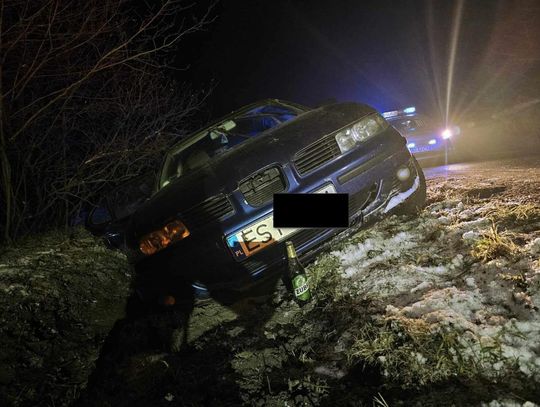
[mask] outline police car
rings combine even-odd
[[[455,138],[460,135],[460,128],[457,126],[442,126],[432,121],[427,118],[417,114],[416,108],[414,106],[399,110],[395,110],[382,113],[383,117],[397,130],[407,139],[407,146],[410,152],[419,160],[423,160],[431,158],[446,158],[453,153]]]

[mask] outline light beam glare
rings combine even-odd
[[[446,99],[445,120],[445,125],[447,126],[449,122],[450,109],[452,90],[454,70],[458,40],[459,40],[459,34],[462,20],[463,8],[464,0],[459,0],[454,14],[454,18],[452,24],[452,28],[449,61],[447,79]]]
[[[437,51],[437,47],[435,43],[435,29],[436,25],[434,19],[434,13],[432,1],[426,0],[425,5],[427,9],[426,13],[427,17],[426,23],[427,37],[429,46],[430,66],[429,66],[431,75],[430,78],[433,82],[431,88],[434,93],[434,98],[437,104],[438,110],[441,117],[444,115],[443,101],[441,95],[441,84],[439,72],[440,72],[440,67],[438,63],[439,60]]]

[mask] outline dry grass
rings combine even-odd
[[[528,284],[524,274],[521,271],[519,274],[501,273],[498,274],[498,277],[505,281],[508,281],[512,283],[515,289],[526,290],[528,289]]]
[[[459,334],[454,331],[432,331],[427,323],[421,320],[402,317],[392,317],[377,323],[367,323],[361,330],[356,332],[357,337],[349,353],[349,361],[361,360],[373,364],[379,365],[383,374],[389,381],[398,383],[403,388],[415,388],[443,381],[456,376],[465,378],[474,376],[478,374],[474,361],[460,358],[460,350],[462,346],[459,341]]]
[[[498,231],[497,225],[493,224],[489,231],[483,233],[482,238],[475,243],[471,252],[472,257],[478,260],[485,262],[492,260],[498,257],[505,257],[512,260],[519,251],[519,248],[512,240],[509,233],[501,232]]]
[[[451,200],[456,199],[459,195],[459,191],[453,187],[450,183],[445,182],[439,185],[433,186],[429,185],[427,197],[426,206],[438,202]]]
[[[341,266],[340,260],[334,256],[326,254],[318,258],[318,262],[310,264],[307,271],[309,278],[311,290],[317,296],[319,300],[334,299],[340,296],[341,292],[338,288],[338,285],[341,281],[341,277],[339,274],[339,270]]]
[[[540,220],[540,206],[530,203],[523,204],[514,206],[504,206],[502,205],[491,211],[487,215],[493,214],[501,220],[516,221],[521,221],[526,220],[535,221]]]
[[[535,224],[540,222],[540,205],[529,203],[524,204],[514,205],[498,205],[494,208],[491,209],[484,215],[489,218],[494,222],[505,228],[511,227],[513,229],[522,227],[535,229]]]

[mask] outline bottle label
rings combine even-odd
[[[294,293],[295,297],[301,300],[305,301],[309,300],[310,296],[309,287],[306,277],[303,275],[298,275],[293,279],[293,283]]]

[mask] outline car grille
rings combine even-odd
[[[334,135],[323,137],[323,138],[305,148],[297,153],[293,161],[296,168],[301,175],[306,174],[342,154],[337,143]]]
[[[247,203],[252,206],[260,206],[272,200],[275,193],[279,193],[285,191],[286,187],[285,181],[280,169],[277,167],[271,167],[255,174],[246,179],[239,184],[239,189],[243,195]]]
[[[284,259],[285,253],[285,242],[280,242],[252,256],[241,263],[245,270],[252,272],[257,270],[262,267],[271,265],[280,259],[275,251],[280,251]],[[294,246],[297,248],[303,245],[329,229],[303,229],[286,239],[293,242]]]
[[[199,228],[209,223],[217,221],[224,217],[233,213],[234,209],[227,196],[223,194],[219,194],[207,199],[183,212],[181,218],[189,229]]]

